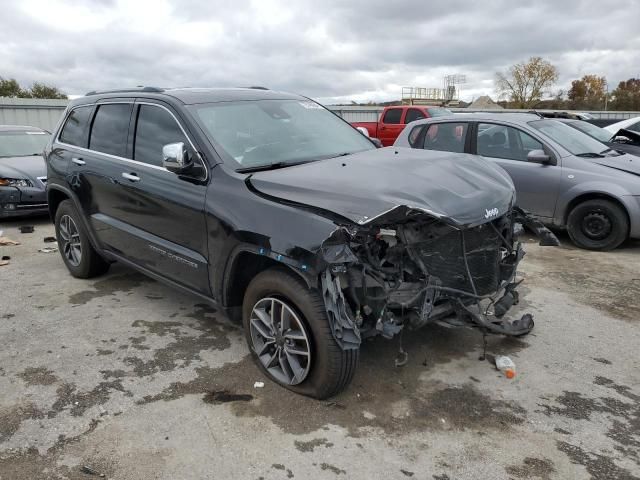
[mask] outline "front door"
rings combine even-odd
[[[518,206],[545,220],[551,220],[554,215],[561,177],[560,158],[557,165],[544,165],[526,161],[528,153],[533,150],[544,150],[548,153],[553,153],[550,149],[546,149],[542,143],[522,130],[509,126],[485,123],[479,123],[477,127],[477,154],[495,162],[505,169],[511,177],[516,188],[517,197],[516,202]]]
[[[383,114],[378,126],[378,137],[384,146],[391,146],[404,128],[404,124],[402,123],[403,109],[401,108],[388,108]]]

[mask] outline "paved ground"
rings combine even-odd
[[[640,479],[640,243],[608,254],[564,248],[542,248],[531,242],[522,269],[526,278],[525,299],[521,307],[535,314],[536,330],[524,340],[489,338],[489,353],[510,355],[517,363],[518,375],[514,381],[500,376],[487,361],[478,361],[482,341],[478,332],[431,327],[404,337],[410,364],[398,370],[393,365],[398,343],[376,339],[364,345],[359,370],[350,389],[329,403],[298,397],[268,382],[262,390],[253,387],[254,382],[265,380],[251,362],[239,328],[214,309],[118,265],[107,276],[88,282],[69,277],[57,253],[38,253],[53,229],[46,220],[37,220],[35,233],[19,234],[16,222],[0,224],[6,235],[21,242],[20,246],[0,247],[0,255],[11,255],[11,263],[0,270],[0,480],[52,478],[90,479],[92,471],[112,479],[283,479],[287,478],[484,479]]]

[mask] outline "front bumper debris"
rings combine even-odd
[[[461,227],[426,214],[405,215],[391,223],[388,216],[384,224],[338,228],[323,245],[322,254],[327,266],[321,278],[326,308],[336,340],[344,348],[357,347],[362,339],[375,335],[391,338],[405,328],[415,329],[436,322],[450,326],[465,326],[479,328],[485,333],[519,336],[529,333],[534,327],[533,315],[527,314],[512,320],[508,318],[508,311],[519,302],[517,268],[525,253],[517,237],[524,224],[539,236],[541,245],[559,245],[558,239],[546,227],[520,209],[514,209],[502,217],[475,225]]]

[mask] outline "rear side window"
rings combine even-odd
[[[420,110],[411,108],[413,109],[408,110],[406,115],[405,118],[405,124],[407,124],[413,121],[425,118],[425,115]]]
[[[401,124],[402,109],[398,108],[394,108],[396,109],[390,109],[385,113],[382,122],[388,124]]]
[[[188,141],[178,124],[171,114],[162,108],[149,105],[140,105],[137,121],[136,131],[134,143],[134,159],[138,161],[157,166],[162,165],[162,147],[167,144],[181,142],[188,146]]]
[[[468,127],[468,123],[455,123],[439,123],[430,125],[425,135],[424,144],[424,149],[454,152],[460,153],[464,152]]]
[[[92,107],[93,106],[84,106],[76,108],[69,114],[60,134],[59,139],[62,142],[71,145],[82,147],[86,147],[86,138],[85,133]]]
[[[132,104],[105,104],[99,106],[93,121],[90,137],[89,148],[96,151],[121,157],[126,157],[128,129],[131,114]]]

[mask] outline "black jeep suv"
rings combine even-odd
[[[271,379],[298,393],[325,399],[346,387],[354,375],[362,339],[379,333],[389,339],[405,328],[417,328],[434,321],[476,326],[484,331],[515,336],[528,333],[534,325],[529,314],[510,322],[502,316],[517,299],[516,266],[524,254],[515,234],[518,222],[526,222],[553,243],[553,235],[514,207],[514,187],[506,172],[491,163],[469,155],[395,148],[377,149],[369,139],[319,104],[301,96],[255,88],[223,89],[162,89],[147,87],[129,90],[91,93],[72,101],[45,151],[48,169],[48,200],[63,260],[72,275],[85,279],[105,272],[113,261],[122,262],[155,278],[222,306],[233,317],[241,317],[250,349],[258,365]]]

